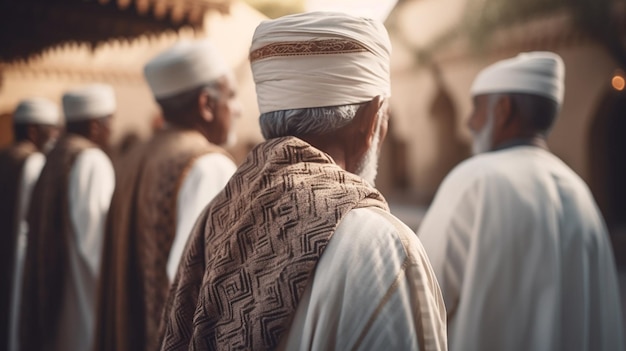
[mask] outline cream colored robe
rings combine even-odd
[[[339,225],[319,261],[312,280],[307,287],[299,304],[288,334],[283,341],[281,349],[286,350],[430,350],[447,350],[445,310],[437,282],[421,244],[412,231],[392,215],[376,208],[362,208],[350,211]]]
[[[624,346],[621,311],[613,255],[604,222],[586,184],[558,158],[545,150],[532,146],[519,146],[477,156],[459,165],[444,181],[418,231],[441,287],[449,316],[449,342],[451,350],[531,350],[535,351],[622,350]]]

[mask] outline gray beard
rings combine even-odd
[[[378,161],[378,152],[380,137],[379,138],[378,127],[372,144],[357,166],[356,174],[358,175],[368,182],[371,186],[375,187],[375,180],[377,175]]]

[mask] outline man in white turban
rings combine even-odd
[[[100,265],[104,227],[115,183],[115,176],[111,162],[102,149],[108,146],[111,119],[116,109],[116,101],[113,88],[103,84],[92,84],[71,89],[62,96],[63,109],[66,120],[66,132],[47,156],[47,161],[35,186],[28,218],[29,233],[23,283],[19,347],[23,350],[90,350],[93,342],[95,294]]]
[[[558,55],[548,52],[530,52],[493,64],[479,73],[472,87],[474,108],[469,120],[477,155],[456,167],[444,180],[418,231],[441,287],[448,313],[448,329],[449,345],[452,350],[564,350],[623,350],[622,320],[614,260],[604,221],[586,184],[563,162],[548,151],[546,139],[562,105],[564,90],[564,64]]]
[[[60,128],[60,115],[58,105],[44,98],[28,98],[19,103],[13,114],[14,144],[0,152],[0,222],[0,231],[2,235],[2,243],[0,253],[0,310],[5,311],[0,318],[0,348],[4,349],[15,350],[19,312],[17,308],[20,302],[21,292],[21,284],[27,232],[26,215],[29,205],[31,192],[45,162],[45,154],[57,140]]]
[[[144,69],[145,77],[162,111],[166,126],[145,145],[129,154],[129,167],[119,172],[119,181],[113,200],[107,230],[100,296],[98,303],[97,350],[124,351],[159,350],[159,327],[166,298],[188,237],[198,216],[204,208],[223,187],[237,168],[228,153],[220,147],[232,142],[234,120],[241,114],[235,78],[216,47],[206,40],[178,42],[148,62]]]
[[[336,13],[317,13],[293,15],[261,23],[253,36],[250,57],[259,103],[261,128],[266,140],[253,150],[225,187],[201,214],[186,247],[165,311],[162,350],[204,349],[289,350],[446,350],[445,329],[445,312],[440,291],[422,246],[413,232],[391,214],[383,197],[373,186],[376,174],[378,152],[387,132],[390,43],[386,30],[380,22]]]

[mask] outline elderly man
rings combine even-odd
[[[481,72],[472,85],[474,108],[468,124],[474,135],[474,148],[478,155],[457,166],[444,181],[418,232],[440,283],[448,312],[450,349],[456,350],[623,350],[622,324],[614,261],[604,222],[586,185],[571,169],[547,150],[546,138],[560,110],[564,92],[564,64],[557,54],[546,52],[532,52],[496,63]]]
[[[14,144],[0,152],[0,211],[0,231],[3,235],[0,256],[0,310],[4,311],[0,320],[0,342],[3,349],[15,350],[18,318],[21,293],[21,284],[27,232],[26,215],[29,205],[31,192],[45,163],[45,154],[58,138],[60,117],[58,106],[49,100],[42,98],[29,98],[20,102],[13,115]]]
[[[74,89],[65,93],[62,100],[66,123],[66,132],[47,156],[47,161],[33,192],[33,200],[28,217],[29,233],[24,275],[23,296],[20,330],[20,350],[88,350],[92,347],[94,323],[95,291],[100,265],[100,256],[105,221],[115,183],[114,173],[110,160],[101,149],[106,147],[110,132],[110,119],[116,108],[116,102],[113,89],[109,85],[93,84]]]
[[[235,349],[336,350],[369,349],[376,350],[445,349],[445,313],[440,291],[424,252],[416,236],[401,222],[390,214],[384,198],[372,185],[376,174],[378,151],[387,131],[387,99],[390,94],[389,67],[390,44],[386,30],[379,22],[335,13],[306,13],[263,22],[253,36],[250,58],[258,95],[261,128],[267,141],[256,147],[228,183],[201,215],[188,242],[165,312],[163,350],[210,349],[226,350]]]
[[[120,171],[118,187],[114,196],[108,226],[99,303],[98,350],[157,350],[159,325],[169,289],[189,234],[200,212],[224,186],[236,168],[229,155],[219,146],[233,141],[232,122],[241,114],[235,82],[231,71],[216,49],[209,41],[181,41],[154,58],[145,65],[145,76],[155,98],[162,110],[166,125],[152,140],[129,156],[130,163],[136,166]]]

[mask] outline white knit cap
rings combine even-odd
[[[13,114],[13,122],[17,124],[33,124],[56,125],[60,125],[61,116],[58,105],[53,102],[44,98],[35,97],[23,100],[19,103]]]
[[[62,100],[64,113],[67,122],[71,122],[105,117],[113,114],[116,109],[116,102],[114,90],[111,86],[104,84],[90,84],[67,91],[63,96]]]
[[[524,93],[538,95],[551,99],[561,105],[563,100],[564,92],[564,83],[565,69],[563,61],[559,55],[551,52],[530,52],[522,53],[515,57],[497,62],[481,71],[472,85],[471,92],[473,96],[485,94],[510,93]]]
[[[379,95],[390,96],[390,61],[391,45],[387,32],[382,23],[374,20],[356,17],[341,13],[329,12],[310,12],[262,22],[255,31],[250,50],[250,60],[255,83],[260,113],[290,109],[344,105],[365,102]]]
[[[229,72],[229,67],[219,53],[218,49],[208,40],[185,41],[179,42],[150,60],[144,67],[144,75],[156,99],[165,98],[199,87],[204,84],[214,81]]]

